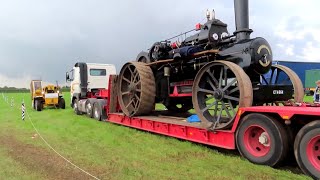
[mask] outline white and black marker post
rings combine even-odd
[[[22,120],[25,120],[25,105],[23,100],[21,108],[22,114]]]

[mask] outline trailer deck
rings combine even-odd
[[[128,117],[121,113],[110,113],[109,116],[108,121],[114,123],[147,131],[164,135],[182,139],[208,145],[229,149],[235,149],[234,132],[230,131],[221,131],[211,132],[206,129],[199,123],[190,123],[186,122],[186,118],[165,116],[148,116]]]

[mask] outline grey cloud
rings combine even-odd
[[[20,77],[27,75],[36,78],[42,77],[46,81],[64,81],[64,73],[77,61],[104,63],[111,63],[117,66],[118,71],[125,62],[133,60],[140,51],[148,48],[156,41],[164,39],[193,28],[195,24],[204,20],[205,10],[215,8],[216,16],[228,24],[231,34],[234,30],[233,0],[211,0],[200,1],[192,0],[179,0],[175,1],[167,0],[158,1],[138,0],[120,0],[116,1],[90,0],[37,0],[23,1],[13,0],[0,2],[0,24],[1,28],[0,39],[0,73],[12,77]],[[272,32],[272,28],[277,19],[277,15],[282,13],[284,9],[274,4],[262,1],[250,1],[250,14],[255,17],[252,27],[255,31],[253,36],[263,36],[275,47],[279,40]],[[275,50],[276,55],[282,53]],[[274,16],[270,11],[275,11]]]

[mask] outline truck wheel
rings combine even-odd
[[[40,100],[38,99],[36,99],[35,102],[35,109],[38,111],[42,111],[42,105]]]
[[[64,109],[65,109],[65,100],[63,98],[59,98],[58,105],[59,108]]]
[[[95,102],[93,105],[93,118],[99,121],[101,121],[101,113],[102,111],[100,106],[99,103]]]
[[[319,179],[320,177],[320,121],[318,120],[319,121],[314,121],[309,123],[302,128],[298,133],[295,139],[294,147],[294,151],[295,157],[299,166],[303,172],[311,176],[315,179]]]
[[[249,160],[250,162],[263,165],[274,166],[278,165],[286,156],[288,152],[289,148],[288,136],[287,136],[285,128],[277,120],[262,114],[255,113],[247,115],[243,118],[238,128],[236,135],[236,139],[237,147],[241,155]]]
[[[89,101],[91,100],[87,100],[86,103],[85,107],[86,111],[86,115],[90,118],[94,117],[93,116],[93,104]]]
[[[73,102],[73,107],[75,114],[79,115],[83,114],[79,111],[78,105],[79,107],[79,102],[76,98]]]

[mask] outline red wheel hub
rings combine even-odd
[[[245,131],[243,139],[245,141],[243,141],[246,148],[250,154],[256,157],[260,157],[264,156],[269,153],[270,149],[270,143],[271,145],[270,137],[267,131],[262,127],[258,125],[250,125]]]
[[[312,165],[313,166],[319,171],[320,171],[320,135],[313,137],[308,143],[306,149],[307,156],[309,161]]]

